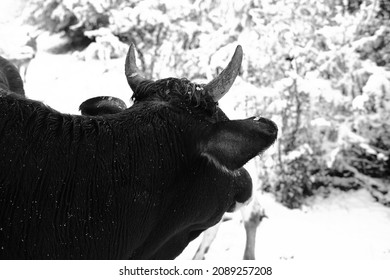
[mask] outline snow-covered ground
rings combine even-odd
[[[334,190],[329,197],[312,199],[302,210],[291,210],[274,201],[272,195],[266,194],[260,196],[260,201],[265,209],[269,219],[264,219],[260,225],[257,234],[255,254],[257,259],[270,260],[287,259],[316,260],[334,260],[338,259],[349,260],[374,260],[385,259],[390,260],[390,209],[376,202],[368,192],[363,190],[344,192]],[[205,259],[214,260],[229,260],[242,258],[245,244],[245,234],[243,225],[241,221],[241,216],[238,212],[232,220],[225,222],[220,226],[218,234]],[[192,242],[178,259],[191,259],[200,243],[201,237]]]
[[[331,260],[340,259],[356,260],[375,259],[390,259],[390,209],[383,206],[376,202],[367,191],[363,190],[344,192],[334,190],[327,198],[313,198],[302,210],[290,210],[275,202],[271,195],[265,194],[260,194],[260,201],[265,209],[269,219],[265,219],[260,225],[257,235],[256,254],[257,259],[308,259],[312,260],[327,259]],[[101,62],[92,60],[87,63],[77,60],[73,55],[55,55],[42,52],[31,63],[27,78],[26,93],[28,97],[42,101],[55,109],[65,113],[78,113],[78,105],[88,98],[100,95],[111,95],[121,98],[129,104],[129,100],[132,94],[127,84],[124,74],[124,58],[109,61],[105,64]],[[205,259],[242,259],[245,241],[245,234],[240,213],[235,213],[232,220],[222,223],[217,236]],[[192,242],[178,259],[191,259],[195,252],[200,241],[199,237]]]

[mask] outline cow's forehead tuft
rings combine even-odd
[[[198,109],[203,109],[210,113],[215,113],[217,106],[217,104],[206,92],[203,85],[194,83],[184,78],[180,79],[176,78],[166,78],[168,79],[163,79],[152,82],[141,83],[138,87],[132,98],[133,98],[135,102],[141,102],[148,99],[152,99],[154,100],[158,99],[166,101],[170,103],[174,106],[178,103],[184,104],[190,107]]]

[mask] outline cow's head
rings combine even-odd
[[[250,176],[242,166],[248,161],[268,148],[277,138],[277,127],[272,121],[258,116],[242,120],[230,120],[218,106],[218,102],[229,90],[238,74],[243,56],[241,46],[237,47],[232,59],[225,70],[208,84],[195,84],[186,79],[168,78],[155,81],[146,79],[136,65],[134,47],[132,44],[126,57],[125,73],[133,94],[134,105],[127,109],[123,109],[123,104],[116,99],[105,97],[99,97],[85,101],[79,108],[84,115],[97,115],[116,114],[121,111],[135,112],[140,120],[146,118],[150,120],[146,125],[150,125],[155,118],[159,118],[159,125],[171,127],[164,135],[170,142],[161,139],[160,145],[172,150],[176,158],[165,159],[171,169],[178,168],[173,179],[169,194],[165,196],[169,202],[165,210],[165,216],[161,217],[142,245],[132,254],[131,258],[154,258],[159,259],[174,258],[184,249],[187,244],[204,230],[218,222],[221,218],[224,212],[235,210],[237,203],[245,203],[252,195],[252,182]]]
[[[218,102],[229,90],[239,72],[243,56],[242,47],[238,46],[228,66],[213,80],[207,84],[195,84],[186,79],[169,78],[153,81],[145,79],[135,62],[135,56],[134,45],[131,45],[127,55],[125,67],[126,78],[133,92],[135,106],[139,105],[158,106],[165,109],[177,112],[183,122],[187,124],[186,143],[191,145],[187,147],[192,150],[192,160],[202,157],[206,158],[219,169],[232,174],[251,159],[265,150],[274,142],[277,136],[277,126],[270,120],[260,117],[254,117],[243,120],[229,120],[218,106]]]

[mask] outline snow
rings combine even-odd
[[[56,55],[40,52],[32,62],[28,70],[27,81],[25,88],[26,96],[33,99],[42,101],[51,107],[64,113],[79,114],[78,107],[86,99],[98,96],[112,96],[120,98],[129,106],[132,93],[126,81],[124,70],[124,62],[125,58],[112,59],[105,62],[95,60],[85,61],[78,60],[75,55]]]

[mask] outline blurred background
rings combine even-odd
[[[40,100],[55,109],[65,113],[78,114],[78,106],[86,99],[100,95],[109,95],[121,98],[130,106],[132,93],[124,77],[124,60],[129,44],[133,41],[138,51],[138,65],[149,78],[184,77],[202,83],[210,80],[225,67],[238,44],[242,45],[245,54],[240,74],[230,92],[219,104],[232,119],[260,115],[274,120],[279,126],[279,139],[267,152],[246,165],[254,180],[255,200],[246,210],[227,216],[219,228],[214,241],[203,258],[210,259],[240,259],[244,254],[248,221],[265,213],[267,218],[257,220],[256,243],[251,245],[257,259],[390,259],[390,1],[386,0],[183,0],[179,1],[157,0],[29,0],[1,0],[0,5],[0,55],[13,61],[18,67],[25,82],[26,95],[30,98]],[[191,260],[201,241],[201,237],[191,243],[179,258]]]

